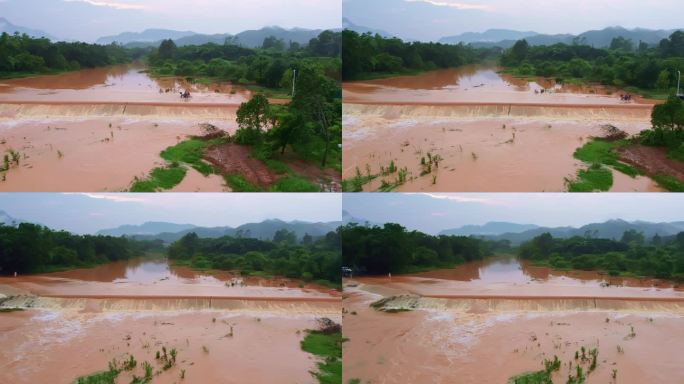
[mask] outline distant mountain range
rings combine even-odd
[[[163,222],[147,222],[141,225],[123,225],[116,228],[101,230],[97,232],[98,235],[113,236],[117,237],[124,236],[134,236],[155,235],[161,233],[170,232],[172,233],[179,232],[196,228],[196,226],[189,224],[178,224]]]
[[[0,223],[1,225],[14,226],[19,224],[23,222],[24,221],[15,218],[11,216],[4,211],[0,210]]]
[[[171,39],[179,46],[194,45],[200,45],[210,43],[223,44],[228,38],[236,44],[251,48],[261,47],[265,38],[272,36],[283,40],[286,44],[290,42],[295,42],[301,45],[307,45],[310,40],[318,36],[324,30],[312,30],[299,28],[287,29],[275,26],[273,27],[265,27],[258,30],[250,30],[241,32],[235,35],[227,34],[201,34],[190,31],[178,31],[162,29],[149,29],[139,33],[131,32],[127,32],[114,36],[109,36],[103,37],[97,40],[97,44],[110,44],[114,42],[130,47],[143,47],[158,46],[162,40]]]
[[[4,18],[0,18],[0,34],[5,32],[9,34],[13,34],[17,32],[21,34],[26,34],[33,37],[38,38],[44,37],[52,40],[56,40],[55,37],[43,31],[39,30],[32,29],[20,26],[15,25],[10,22]]]
[[[329,232],[334,231],[340,226],[341,222],[314,223],[299,221],[287,222],[275,219],[254,223],[243,224],[237,227],[201,227],[185,224],[178,224],[159,222],[150,222],[139,225],[126,225],[112,229],[100,230],[97,235],[126,236],[141,240],[162,240],[167,243],[171,243],[192,232],[203,238],[216,238],[224,236],[236,236],[270,240],[278,230],[285,229],[295,233],[300,240],[306,234],[316,237],[323,236]]]
[[[175,40],[190,36],[197,35],[197,33],[190,31],[179,31],[164,29],[148,29],[142,32],[126,32],[112,36],[105,36],[100,38],[95,42],[98,44],[107,45],[116,42],[122,44],[126,44],[131,42],[152,43],[166,39],[171,39]]]
[[[478,235],[483,236],[487,235],[492,236],[507,233],[519,233],[540,228],[539,226],[528,224],[519,224],[504,222],[490,222],[484,225],[467,225],[459,228],[446,230],[440,232],[440,235],[448,235],[467,236]]]
[[[633,41],[636,47],[642,41],[650,45],[656,45],[663,39],[667,38],[676,30],[652,30],[639,28],[629,29],[618,26],[597,30],[588,31],[578,35],[566,34],[547,35],[529,31],[524,32],[504,29],[491,29],[481,33],[467,33],[441,38],[439,42],[447,44],[456,44],[460,43],[469,44],[478,47],[493,47],[510,48],[519,40],[524,38],[532,45],[550,45],[558,43],[571,44],[575,42],[600,48],[609,47],[613,39],[617,37],[622,37]]]
[[[343,28],[351,30],[356,32],[360,34],[370,33],[374,35],[378,34],[383,37],[387,38],[391,38],[396,37],[391,34],[385,31],[381,30],[358,25],[353,22],[347,18],[343,18]]]
[[[597,238],[620,239],[624,232],[631,229],[642,233],[648,239],[657,234],[664,237],[675,235],[680,232],[684,231],[684,222],[654,223],[639,221],[630,222],[618,219],[605,222],[588,224],[578,228],[572,227],[541,227],[533,225],[523,225],[511,223],[489,223],[482,226],[467,226],[442,231],[439,235],[456,235],[480,237],[495,240],[509,240],[512,244],[516,245],[548,232],[554,237],[565,238],[576,236],[589,236]]]

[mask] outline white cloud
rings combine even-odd
[[[63,0],[66,2],[81,2],[97,6],[107,7],[122,10],[138,10],[147,8],[143,5],[139,4],[121,3],[119,2],[91,0]]]
[[[420,194],[426,196],[436,199],[453,201],[463,203],[472,203],[488,205],[503,205],[503,202],[496,199],[481,197],[475,197],[475,195],[466,195],[448,194],[426,193]]]
[[[78,193],[74,195],[80,195],[88,197],[93,199],[106,200],[115,202],[136,203],[144,203],[146,200],[138,196],[128,194],[104,193]]]
[[[478,4],[474,4],[457,2],[446,0],[404,0],[407,2],[420,2],[430,4],[436,6],[453,8],[461,10],[472,10],[489,11],[493,11],[492,7],[488,5]]]

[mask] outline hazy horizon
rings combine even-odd
[[[63,193],[0,193],[0,209],[16,219],[44,225],[57,230],[64,230],[79,234],[91,234],[103,229],[115,228],[121,225],[137,225],[152,221],[158,221],[209,227],[229,226],[234,227],[251,222],[259,222],[269,219],[279,219],[285,221],[328,222],[341,220],[341,196],[337,194],[289,194],[283,193],[255,194],[195,193],[153,194]]]
[[[191,31],[204,34],[236,34],[246,30],[259,29],[269,26],[277,26],[285,28],[326,29],[341,28],[341,5],[339,0],[195,0],[191,1],[171,0],[0,0],[0,16],[17,26],[43,31],[60,39],[93,42],[104,36],[117,35],[123,32],[141,32],[147,29],[168,29],[182,31]]]
[[[619,26],[630,29],[639,28],[665,30],[682,28],[683,24],[680,15],[682,11],[680,2],[672,0],[661,0],[654,2],[646,2],[634,0],[561,0],[550,2],[539,0],[377,0],[370,2],[363,0],[343,0],[343,16],[355,24],[362,26],[385,31],[406,40],[436,41],[443,37],[457,35],[468,32],[483,32],[490,29],[510,29],[520,31],[531,31],[544,34],[577,34],[592,30],[599,30],[609,27]]]
[[[587,224],[617,219],[628,221],[669,222],[684,221],[684,196],[677,194],[623,194],[619,193],[603,194],[513,193],[454,193],[396,194],[344,194],[342,208],[354,217],[376,223],[398,223],[411,230],[417,230],[427,233],[436,234],[445,229],[457,228],[466,225],[481,225],[491,222],[510,222],[520,224],[531,224],[547,227],[560,227],[565,226],[580,227]],[[629,207],[628,213],[625,207]]]

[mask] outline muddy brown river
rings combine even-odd
[[[95,191],[123,191],[129,189],[135,177],[145,178],[153,168],[165,165],[158,153],[190,136],[202,134],[201,124],[211,124],[231,134],[238,128],[235,122],[237,107],[251,98],[251,92],[227,83],[203,85],[189,83],[186,79],[172,77],[154,78],[144,72],[144,67],[136,64],[84,70],[57,75],[0,81],[0,154],[16,151],[20,158],[19,165],[2,174],[0,181],[0,191],[49,191],[54,192]],[[221,177],[205,177],[189,169],[187,180],[176,187],[175,191],[205,191],[218,192],[229,191]],[[193,97],[189,100],[181,100],[179,93],[188,89]]]
[[[592,137],[603,136],[603,125],[614,125],[632,135],[650,127],[650,118],[653,102],[637,98],[630,102],[620,101],[619,90],[596,86],[567,86],[543,79],[523,80],[499,73],[494,66],[469,66],[463,68],[435,71],[419,75],[344,84],[343,130],[343,178],[348,179],[358,174],[379,174],[393,162],[398,169],[406,168],[408,181],[394,190],[404,192],[426,191],[499,192],[559,192],[567,190],[566,180],[575,178],[577,171],[588,166],[573,158],[573,152]],[[653,191],[662,191],[650,178],[638,176],[634,178],[613,171],[614,182],[611,192]],[[424,176],[421,160],[429,154],[441,157],[440,166]],[[383,182],[394,183],[397,174],[378,178],[365,186],[366,191],[376,191]]]
[[[317,329],[317,318],[326,317],[340,323],[340,293],[323,287],[283,279],[243,278],[233,273],[220,271],[199,273],[186,268],[171,265],[163,258],[146,258],[107,264],[95,268],[40,275],[0,278],[0,308],[25,308],[20,312],[0,313],[0,383],[72,383],[76,377],[105,370],[112,359],[123,361],[134,355],[139,367],[118,377],[117,382],[130,382],[134,375],[143,376],[142,363],[148,361],[161,373],[153,379],[155,383],[177,383],[184,371],[185,382],[240,383],[284,382],[291,383],[317,383],[311,372],[316,370],[317,358],[300,350],[300,343],[308,329]],[[155,354],[162,348],[178,350],[178,361],[171,369],[162,371]],[[269,361],[268,367],[264,370],[264,361]]]
[[[530,266],[510,257],[499,257],[450,269],[405,276],[353,278],[345,281],[344,316],[344,334],[351,340],[344,344],[344,381],[355,379],[371,383],[429,382],[434,383],[504,383],[511,377],[525,372],[543,369],[543,361],[558,356],[562,363],[560,370],[553,375],[554,383],[565,383],[578,361],[573,358],[576,350],[598,348],[597,368],[589,374],[587,381],[608,383],[677,382],[684,380],[680,367],[684,360],[677,352],[679,330],[684,324],[684,295],[669,283],[656,280],[611,279],[594,273],[559,272]],[[408,310],[396,313],[376,311],[368,305],[382,298],[390,298],[384,308]]]

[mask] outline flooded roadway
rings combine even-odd
[[[21,307],[25,311],[0,314],[0,342],[3,346],[0,356],[0,382],[25,383],[45,382],[70,383],[79,376],[105,370],[112,359],[122,360],[134,355],[140,367],[144,360],[155,366],[155,353],[163,347],[178,349],[178,364],[154,378],[155,383],[176,383],[185,369],[185,380],[191,382],[240,383],[281,382],[284,376],[292,383],[316,383],[310,371],[316,371],[316,359],[300,350],[300,343],[307,329],[315,329],[317,318],[328,317],[340,323],[340,293],[311,284],[299,288],[299,283],[288,279],[241,278],[229,272],[198,273],[186,268],[173,266],[163,259],[152,258],[119,262],[94,268],[41,275],[0,279],[0,306],[4,308]],[[129,383],[133,374],[142,375],[142,368],[123,374],[118,379]],[[263,359],[271,362],[264,370]]]
[[[669,283],[655,280],[612,279],[590,272],[567,273],[529,266],[512,258],[495,258],[450,269],[405,276],[358,278],[345,281],[344,316],[344,334],[351,340],[344,344],[344,381],[355,379],[371,383],[427,382],[436,383],[502,383],[520,373],[543,369],[543,360],[558,356],[562,362],[561,370],[553,375],[554,383],[565,383],[569,373],[574,373],[574,353],[582,348],[598,348],[598,366],[589,376],[587,382],[616,382],[611,378],[615,369],[618,383],[677,382],[684,380],[684,375],[679,368],[684,361],[677,352],[679,347],[675,337],[684,324],[684,294]],[[409,310],[396,313],[375,311],[368,305],[382,298],[389,298],[384,308]]]
[[[565,86],[544,79],[522,80],[496,72],[496,66],[470,66],[461,68],[436,71],[419,75],[344,84],[343,130],[344,150],[343,178],[348,179],[358,174],[378,174],[393,161],[398,169],[407,168],[409,182],[397,187],[396,191],[485,191],[489,192],[508,191],[566,191],[566,179],[573,179],[578,170],[587,166],[573,158],[573,152],[590,138],[603,136],[602,125],[614,125],[632,135],[650,127],[650,115],[653,103],[647,100],[637,99],[633,102],[622,102],[618,91],[600,87]],[[632,178],[614,171],[613,191],[661,191],[653,181],[645,177]],[[421,161],[428,153],[442,157],[438,168],[424,177]],[[377,177],[364,188],[368,191],[377,190],[383,180],[392,183],[396,176]]]
[[[4,155],[11,149],[20,155],[20,163],[1,176],[0,191],[123,191],[129,188],[135,177],[144,178],[153,168],[166,164],[158,155],[161,151],[192,135],[202,134],[200,124],[211,124],[231,134],[238,128],[235,119],[238,106],[252,96],[250,91],[227,84],[191,84],[186,79],[172,77],[152,78],[137,64],[84,70],[57,75],[0,81],[0,154]],[[229,190],[221,178],[193,174],[178,190],[219,192]],[[179,93],[187,89],[192,93],[192,99],[185,101],[180,99]]]

